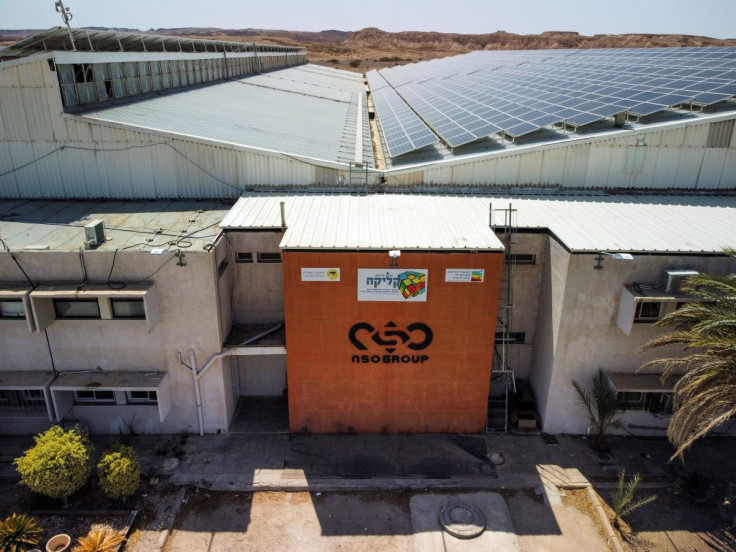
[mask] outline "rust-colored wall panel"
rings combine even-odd
[[[356,252],[284,251],[283,260],[290,426],[292,432],[334,433],[341,432],[377,433],[386,432],[481,432],[484,428],[503,255],[499,253],[463,253],[403,252],[398,262],[401,268],[427,268],[426,302],[411,301],[403,302],[358,301],[358,268],[388,269],[390,261],[386,252]],[[340,282],[301,281],[301,268],[340,268]],[[485,270],[484,282],[445,282],[446,268]],[[418,322],[430,327],[433,341],[421,351],[408,348],[409,343],[420,342],[425,335],[420,328],[410,332],[406,327]],[[375,331],[359,330],[355,336],[368,349],[359,351],[349,338],[350,327],[359,322],[370,324]],[[387,330],[404,331],[411,339],[405,344],[398,338],[385,334]],[[354,363],[354,355],[378,358],[380,362]],[[382,345],[371,339],[375,333],[379,341],[398,340],[396,345]],[[412,358],[414,362],[383,362],[386,355],[391,360]],[[385,328],[389,322],[395,323],[396,327]]]

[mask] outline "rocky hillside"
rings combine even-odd
[[[470,35],[430,32],[409,32],[389,33],[376,28],[367,28],[350,34],[343,43],[358,48],[377,47],[412,50],[425,49],[440,51],[466,52],[476,50],[510,50],[564,48],[607,48],[709,46],[736,45],[736,39],[724,40],[696,36],[643,34],[605,35],[585,36],[575,32],[550,31],[535,35],[521,35],[499,31],[487,34]]]
[[[311,62],[362,72],[370,69],[464,53],[476,50],[502,50],[568,48],[604,48],[714,46],[736,46],[736,39],[723,40],[697,36],[644,34],[602,35],[587,36],[574,32],[550,31],[535,35],[522,35],[498,31],[493,33],[472,35],[432,32],[418,32],[412,31],[393,33],[374,28],[368,28],[353,32],[330,30],[318,32],[307,32],[279,30],[199,28],[190,27],[186,28],[161,28],[142,31],[125,28],[125,32],[141,32],[156,34],[298,46],[307,48]],[[37,32],[33,30],[0,30],[0,44],[8,44]],[[98,31],[105,27],[93,27]]]

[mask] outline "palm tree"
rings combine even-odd
[[[683,458],[684,452],[697,440],[736,415],[736,273],[723,276],[703,273],[687,279],[681,290],[697,298],[656,322],[655,327],[670,329],[669,333],[653,339],[643,346],[642,350],[677,344],[682,345],[690,354],[684,357],[656,359],[644,364],[641,369],[653,367],[661,370],[663,380],[675,375],[683,374],[674,387],[674,412],[667,431],[668,438],[677,449],[670,459]],[[736,258],[736,250],[727,247],[726,254]]]
[[[607,431],[611,428],[624,428],[624,422],[619,418],[615,418],[617,411],[617,394],[609,385],[604,371],[600,369],[593,378],[591,391],[585,390],[575,379],[571,382],[577,393],[580,404],[586,409],[589,421],[588,434],[592,429],[596,434],[595,446],[601,451],[607,451]]]

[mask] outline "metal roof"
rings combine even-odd
[[[54,51],[133,52],[261,52],[301,52],[303,48],[229,41],[195,39],[149,34],[120,32],[113,30],[73,29],[69,30],[65,27],[56,27],[26,38],[4,49],[0,49],[0,60],[18,58],[41,52]]]
[[[223,229],[281,229],[280,202],[285,202],[286,230],[281,248],[378,249],[502,249],[489,226],[489,209],[507,208],[509,204],[517,210],[517,229],[547,229],[572,252],[620,251],[650,253],[721,253],[724,247],[736,243],[736,196],[667,195],[565,196],[542,196],[533,197],[388,194],[356,195],[288,195],[248,194],[241,197],[221,223]]]
[[[359,128],[362,136],[370,136],[368,115],[359,118],[358,109],[365,111],[365,97],[362,77],[354,73],[308,65],[181,90],[173,91],[82,112],[82,117],[182,135],[336,162],[353,163],[356,158],[356,134]],[[371,140],[365,138],[362,142],[362,160],[370,165],[374,164]]]
[[[218,232],[218,224],[229,209],[230,205],[217,201],[83,201],[5,200],[0,202],[0,237],[11,250],[37,250],[78,251],[84,240],[84,225],[101,218],[105,225],[107,240],[95,249],[111,251],[117,249],[140,250],[149,251],[154,248],[200,250],[207,244],[213,241]]]
[[[725,247],[736,243],[736,196],[666,195],[628,195],[594,196],[485,199],[501,206],[510,203],[517,209],[519,228],[547,228],[570,250],[574,252],[620,251],[627,252],[688,253],[719,253]]]
[[[503,246],[488,225],[488,215],[475,214],[465,198],[402,194],[360,195],[298,195],[284,196],[256,194],[242,197],[221,223],[221,228],[281,229],[280,201],[285,202],[285,217],[287,228],[280,246],[284,249],[298,249],[305,248],[382,250],[387,249],[450,250],[502,250]]]

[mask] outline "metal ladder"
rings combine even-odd
[[[486,424],[486,433],[507,432],[509,427],[508,411],[510,391],[516,393],[516,384],[510,358],[513,341],[511,334],[513,315],[513,270],[514,266],[512,254],[515,235],[517,231],[516,211],[510,203],[507,209],[494,209],[491,203],[489,210],[491,229],[501,238],[505,251],[498,305],[496,332],[494,336],[494,351],[491,370],[490,386]]]
[[[358,163],[349,163],[348,183],[351,190],[355,187],[366,187],[368,183],[369,168],[368,164]]]

